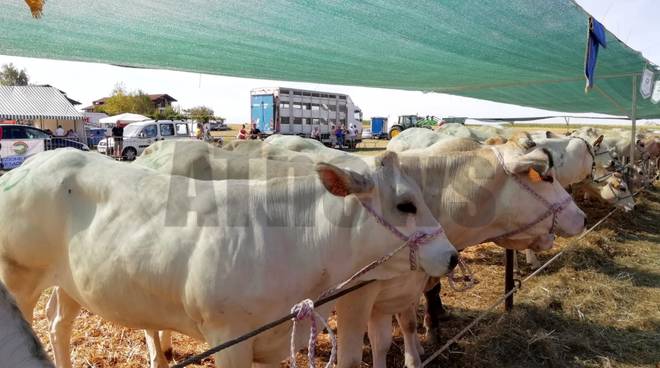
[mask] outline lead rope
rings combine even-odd
[[[443,228],[439,226],[432,233],[416,232],[408,236],[401,232],[387,221],[366,203],[360,200],[362,205],[375,219],[380,224],[389,230],[397,237],[404,241],[403,244],[387,254],[376,259],[359,270],[346,280],[336,286],[325,291],[319,298],[322,299],[339,291],[358,278],[392,258],[395,254],[406,247],[410,248],[409,261],[411,270],[417,270],[417,262],[416,257],[418,248],[444,232]],[[292,368],[296,368],[295,353],[296,353],[295,344],[296,323],[307,318],[311,320],[310,337],[308,345],[308,361],[309,368],[314,368],[315,350],[317,331],[316,321],[320,320],[327,330],[330,336],[332,344],[331,356],[325,367],[330,368],[334,362],[336,355],[336,339],[332,331],[327,324],[324,318],[314,311],[314,302],[308,299],[306,299],[292,307],[291,312],[296,315],[292,318],[293,324],[290,346],[291,364]],[[462,261],[459,257],[459,262]]]
[[[318,314],[314,309],[314,303],[311,299],[306,299],[297,304],[291,309],[291,313],[296,315],[292,318],[293,324],[290,345],[290,359],[292,368],[297,368],[296,359],[295,339],[297,323],[305,319],[309,319],[311,323],[310,330],[310,335],[308,345],[308,368],[315,368],[315,348],[318,334],[317,321],[321,321],[322,325],[326,328],[330,337],[332,347],[330,357],[328,362],[324,368],[330,368],[335,361],[337,348],[336,338],[332,330],[323,317]]]
[[[448,282],[450,287],[455,291],[459,292],[463,292],[468,290],[472,288],[476,284],[474,276],[467,264],[462,257],[459,257],[458,267],[461,271],[461,276],[456,276],[454,270],[447,274]],[[457,286],[460,282],[463,286]]]

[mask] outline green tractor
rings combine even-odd
[[[397,136],[404,130],[409,128],[416,127],[431,129],[434,127],[438,126],[440,120],[434,116],[423,117],[415,115],[403,115],[398,117],[398,122],[389,127],[389,138],[391,139]]]

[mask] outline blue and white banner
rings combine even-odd
[[[34,140],[4,140],[0,141],[1,146],[0,151],[0,159],[2,164],[2,168],[6,170],[15,168],[19,166],[29,157],[37,153],[45,151],[44,140],[42,139],[36,139]]]

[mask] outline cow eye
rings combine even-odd
[[[416,206],[411,202],[404,202],[397,205],[397,209],[403,213],[416,214],[417,210]]]

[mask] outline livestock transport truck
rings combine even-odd
[[[309,138],[315,126],[319,128],[321,141],[326,144],[330,142],[331,126],[337,127],[342,125],[347,129],[353,124],[357,129],[356,140],[360,143],[362,134],[362,113],[359,107],[354,104],[350,96],[343,94],[279,87],[274,88],[260,88],[251,90],[251,120],[264,135],[274,134],[297,135]]]

